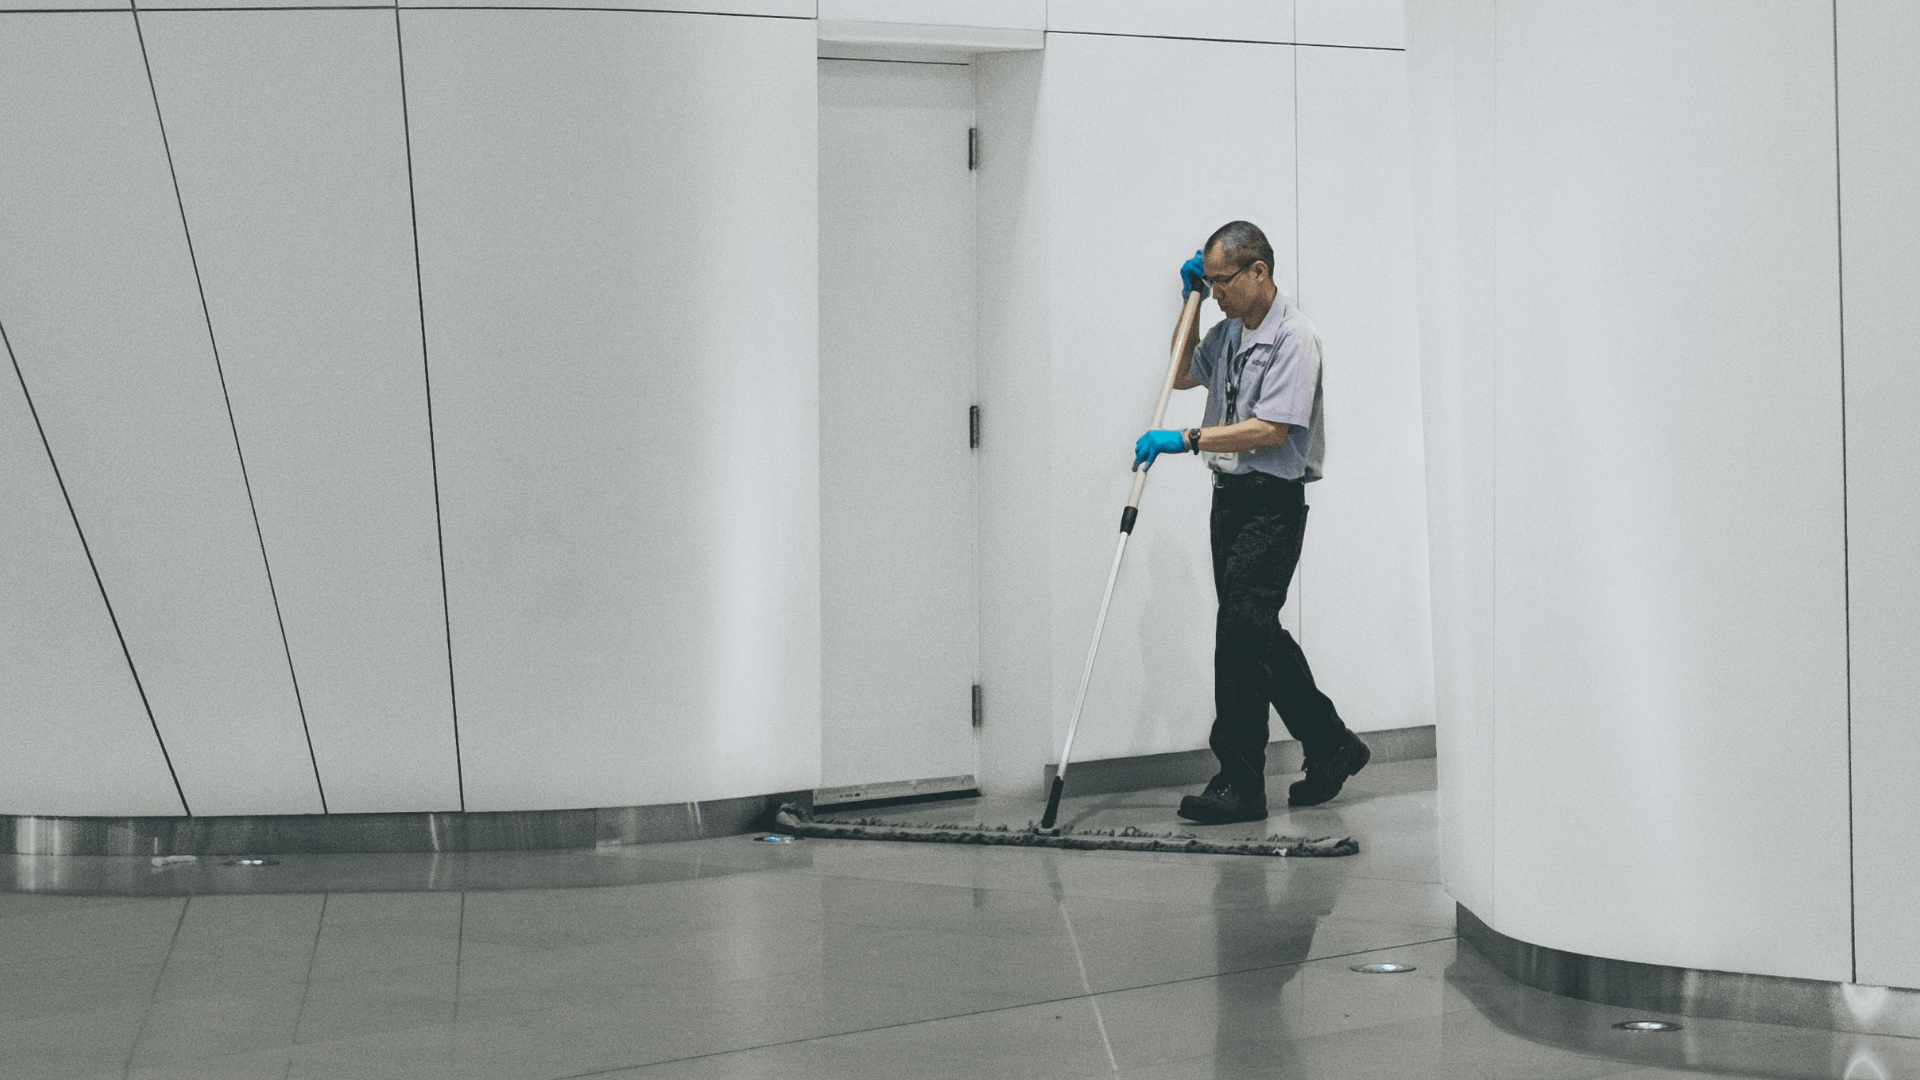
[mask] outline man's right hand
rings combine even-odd
[[[1180,271],[1183,282],[1183,300],[1191,293],[1198,289],[1203,300],[1209,296],[1209,289],[1204,279],[1205,271],[1202,252],[1196,251],[1195,255],[1181,266]]]

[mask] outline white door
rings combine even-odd
[[[905,794],[904,782],[944,780],[922,788],[970,786],[976,769],[971,700],[978,655],[975,577],[975,475],[968,420],[975,389],[975,277],[974,192],[968,152],[974,105],[973,71],[968,65],[821,59],[820,72],[820,231],[823,734],[822,789],[868,786],[872,797]]]

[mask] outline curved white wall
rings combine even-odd
[[[1914,273],[1880,235],[1909,221],[1912,187],[1894,148],[1911,143],[1910,121],[1891,121],[1871,73],[1913,99],[1898,49],[1859,50],[1849,33],[1872,5],[1840,5],[1841,62],[1837,111],[1833,6],[1821,0],[1595,4],[1415,0],[1409,26],[1420,180],[1423,324],[1446,866],[1449,889],[1499,931],[1536,944],[1632,961],[1809,978],[1917,985],[1920,955],[1886,917],[1920,899],[1898,847],[1920,812],[1884,764],[1903,705],[1888,694],[1894,650],[1911,651],[1913,577],[1889,556],[1896,534],[1911,548],[1913,479],[1891,456],[1914,450],[1892,419],[1920,402],[1900,368],[1916,339],[1909,317],[1889,299]],[[1843,226],[1848,249],[1845,363],[1841,298]],[[1867,260],[1853,250],[1856,236],[1876,238]]]
[[[533,809],[710,799],[813,787],[819,768],[814,30],[811,20],[597,10],[202,10],[123,12],[0,12],[0,140],[0,319],[12,351],[0,398],[7,559],[0,560],[0,704],[9,751],[0,757],[0,814],[193,814]]]

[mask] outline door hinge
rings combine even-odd
[[[983,707],[982,686],[977,683],[972,686],[971,696],[972,704],[971,708],[972,726],[977,728],[982,726],[983,716]]]
[[[977,449],[980,444],[980,407],[976,404],[969,407],[969,444],[971,449]]]
[[[968,133],[968,169],[972,171],[977,169],[978,159],[978,145],[977,128],[970,127]]]

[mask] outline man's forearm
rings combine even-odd
[[[1255,417],[1230,425],[1201,428],[1200,449],[1207,452],[1230,453],[1280,445],[1285,442],[1290,428],[1287,424],[1270,422]]]

